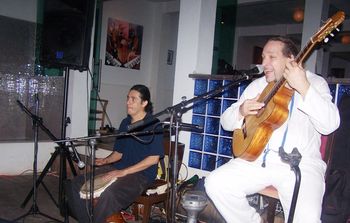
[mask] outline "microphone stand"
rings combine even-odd
[[[55,150],[50,159],[44,168],[42,172],[38,178],[33,186],[32,190],[30,191],[24,200],[21,206],[23,209],[27,203],[32,195],[33,195],[35,189],[42,183],[45,189],[49,194],[56,206],[60,206],[59,207],[60,210],[64,209],[64,204],[61,203],[57,204],[57,203],[53,197],[49,192],[45,185],[42,181],[45,176],[49,170],[58,155],[62,156],[60,157],[65,157],[64,160],[67,159],[72,172],[75,176],[77,175],[71,158],[70,159],[69,151],[67,147],[64,143],[56,143],[59,145]],[[33,114],[18,100],[17,99],[17,103],[22,110],[32,119],[36,121],[36,123],[49,137],[54,142],[58,140],[58,139],[43,123],[42,119],[37,116]],[[65,166],[62,166],[62,162],[60,167],[61,171],[60,169],[59,185],[62,185],[63,180],[65,180],[66,175],[65,170]],[[64,222],[68,222],[68,220],[65,215],[65,217]],[[63,159],[60,160],[61,163]],[[59,194],[59,196],[63,196],[61,195]]]
[[[66,166],[66,161],[68,161],[69,166],[73,175],[76,176],[77,174],[72,161],[68,147],[62,143],[58,143],[59,147],[55,147],[55,151],[47,163],[32,189],[28,194],[20,207],[24,208],[32,195],[34,191],[34,187],[37,188],[41,184],[48,193],[50,197],[55,204],[59,209],[62,216],[64,216],[64,222],[69,222],[67,206],[63,186],[63,182],[67,179]],[[59,190],[58,203],[55,200],[45,185],[42,181],[57,157],[58,156],[60,157],[59,164],[60,162],[59,180]],[[65,70],[65,84],[64,99],[62,121],[61,138],[65,137],[65,129],[70,119],[66,117],[67,98],[67,94],[69,78],[69,69],[68,66]],[[58,139],[43,123],[42,118],[37,119],[38,126],[47,134],[52,141],[57,141]],[[34,120],[34,119],[38,118],[33,114],[17,99],[17,103],[22,110],[30,117]]]
[[[40,211],[37,205],[37,183],[36,185],[37,177],[37,164],[38,144],[38,136],[39,124],[40,122],[41,124],[42,120],[38,115],[39,111],[39,98],[37,93],[35,96],[35,116],[22,105],[21,108],[31,117],[33,122],[34,138],[34,152],[33,173],[33,203],[29,211],[25,214],[15,219],[14,222],[15,222],[20,219],[24,218],[29,215],[34,215],[34,216],[38,214],[48,218],[55,221],[59,222],[61,221],[41,212]]]
[[[94,161],[95,163],[96,145],[96,139],[89,139],[88,141],[91,148],[91,163],[90,180],[90,208],[89,206],[90,214],[90,219],[91,223],[95,222],[94,221],[94,215],[93,210],[94,212],[94,205],[93,207],[94,201],[94,182],[95,172],[95,168]]]
[[[170,151],[174,151],[173,162],[169,162],[173,165],[172,168],[172,173],[170,193],[170,213],[167,214],[167,222],[171,223],[176,222],[175,218],[176,206],[177,181],[178,165],[178,160],[177,150],[178,144],[179,134],[182,124],[181,120],[182,114],[193,108],[195,102],[202,100],[207,100],[212,97],[231,87],[238,85],[243,81],[249,80],[259,75],[253,74],[242,73],[240,78],[234,80],[230,83],[213,90],[192,98],[193,99],[187,100],[184,96],[181,102],[173,106],[169,107],[153,116],[154,119],[160,116],[165,114],[169,114],[170,118],[170,123],[169,127],[170,137],[172,134],[172,127],[175,131],[175,139],[174,148],[170,147]],[[137,128],[133,128],[133,125],[139,127],[141,126],[136,122],[129,126],[129,132]],[[191,104],[191,106],[187,106]]]

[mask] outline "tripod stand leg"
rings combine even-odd
[[[48,193],[49,197],[51,198],[57,208],[58,207],[60,206],[58,204],[51,193],[48,189],[44,182],[42,182],[42,185],[47,193]]]
[[[65,191],[64,184],[67,179],[67,166],[66,168],[67,161],[66,163],[67,160],[71,171],[74,176],[77,176],[77,174],[71,157],[68,151],[66,150],[61,150],[60,155],[60,163],[59,190],[59,201],[61,214],[62,216],[66,216],[67,212],[67,203],[65,197]]]
[[[13,222],[17,222],[17,221],[26,217],[26,216],[33,215],[41,215],[54,221],[59,222],[63,222],[59,220],[46,214],[40,212],[38,208],[35,204],[33,204],[29,211],[27,213],[20,216],[13,220]]]
[[[36,181],[35,186],[37,189],[38,187],[47,173],[49,169],[52,165],[58,154],[59,153],[57,149],[56,150],[53,154],[45,167],[40,175]],[[29,200],[33,195],[34,191],[34,185],[31,190],[28,194],[25,199],[21,205],[21,208],[24,208]],[[54,203],[56,203],[55,200]]]

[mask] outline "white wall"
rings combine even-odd
[[[157,86],[156,97],[154,102],[156,110],[159,111],[168,107],[172,105],[173,98],[174,84],[175,67],[176,61],[177,44],[178,24],[179,12],[175,12],[173,13],[168,13],[163,15],[161,19],[162,19],[161,37],[160,40],[161,42],[159,56],[159,62]],[[172,64],[167,64],[168,50],[171,50],[173,53],[173,57]]]
[[[188,100],[193,98],[194,86],[194,80],[187,76],[192,73],[210,74],[211,72],[213,50],[216,7],[216,1],[210,0],[181,0],[180,8],[179,25],[177,48],[174,91],[173,102],[174,105],[180,103],[183,96],[185,96]],[[179,141],[185,144],[185,149],[183,161],[187,166],[189,153],[190,132],[181,131]],[[182,178],[187,175],[190,177],[195,174],[202,176],[208,174],[208,172],[188,167],[186,171],[183,167],[180,172]],[[182,121],[186,123],[191,123],[192,113],[191,110],[182,115]]]
[[[129,69],[111,66],[102,65],[101,72],[101,88],[100,97],[109,100],[107,111],[113,127],[118,127],[122,119],[126,116],[125,101],[127,93],[131,86],[138,84],[144,84],[150,88],[153,103],[155,102],[155,113],[171,103],[171,98],[157,98],[158,94],[166,92],[169,96],[169,92],[164,91],[161,87],[168,86],[167,88],[171,87],[168,81],[173,79],[173,71],[167,67],[161,67],[160,64],[164,59],[164,55],[160,56],[161,46],[173,46],[174,39],[165,39],[167,33],[177,33],[177,27],[164,27],[161,20],[165,17],[168,17],[167,24],[176,24],[177,17],[167,16],[168,14],[178,10],[178,1],[161,3],[156,3],[143,0],[132,0],[126,1],[122,0],[104,1],[103,8],[102,28],[101,39],[101,52],[100,56],[103,62],[105,58],[107,24],[108,18],[118,19],[143,26],[143,32],[140,70]],[[168,74],[168,78],[164,77]]]

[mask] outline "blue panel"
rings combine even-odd
[[[189,161],[188,166],[191,167],[195,168],[200,169],[201,167],[202,154],[197,152],[190,151],[189,156]]]
[[[223,157],[219,156],[218,159],[217,163],[217,167],[219,167],[224,164],[231,160],[231,158]]]
[[[196,95],[197,96],[207,92],[207,88],[208,80],[195,80],[194,95]]]
[[[336,87],[338,85],[334,84],[329,84],[330,91],[332,96],[332,100],[334,104],[335,101]]]
[[[204,100],[202,101],[200,101],[194,102],[193,107],[193,113],[196,114],[202,114],[204,115],[206,110],[206,106],[207,102]]]
[[[242,94],[245,89],[250,83],[252,81],[249,80],[247,81],[245,81],[240,84],[239,88],[240,96]]]
[[[232,131],[227,131],[222,128],[222,126],[220,126],[220,135],[230,137],[232,137],[233,133]]]
[[[193,115],[192,120],[192,124],[198,125],[204,127],[205,125],[205,116]]]
[[[222,113],[234,103],[238,101],[236,100],[230,100],[224,99],[223,102],[222,109]]]
[[[217,153],[217,147],[218,141],[218,137],[210,136],[206,135],[204,139],[204,146],[203,150],[207,152],[216,153]]]
[[[219,141],[219,146],[218,153],[222,155],[231,156],[232,156],[232,140],[227,138],[220,138]]]
[[[222,85],[223,81],[219,80],[210,80],[209,83],[209,89],[208,91],[214,90],[219,88],[223,86]]]
[[[202,169],[204,170],[211,171],[215,169],[216,161],[216,156],[207,154],[204,154],[203,156]]]
[[[337,103],[339,106],[339,102],[341,101],[341,99],[343,96],[344,95],[350,96],[350,85],[346,85],[340,84],[339,87],[338,92],[338,96]]]
[[[198,125],[205,127],[205,132],[201,134],[199,133],[191,133],[190,144],[190,148],[188,166],[191,167],[207,171],[211,171],[229,161],[232,156],[232,132],[223,130],[220,124],[220,115],[233,103],[237,101],[238,97],[244,90],[251,81],[242,81],[240,87],[234,85],[222,93],[223,98],[218,98],[218,94],[208,100],[196,101],[193,105],[193,110],[192,123]],[[230,80],[203,80],[199,79],[195,81],[194,95],[199,96],[228,84],[233,82]]]
[[[209,99],[208,102],[208,109],[207,114],[209,115],[216,116],[220,116],[221,110],[221,99]]]
[[[205,129],[205,133],[216,135],[220,134],[219,133],[220,119],[218,118],[211,117],[207,117],[206,127]]]
[[[191,133],[190,144],[190,149],[201,151],[203,147],[203,135],[195,133]]]
[[[237,86],[233,86],[227,89],[223,92],[223,96],[224,98],[228,98],[237,99],[238,97],[238,88]],[[233,81],[226,81],[225,80],[224,85],[226,85],[232,82]]]

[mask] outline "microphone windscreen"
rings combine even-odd
[[[260,74],[263,73],[264,70],[263,65],[259,64],[257,64],[256,67],[258,69],[258,73],[256,74]]]

